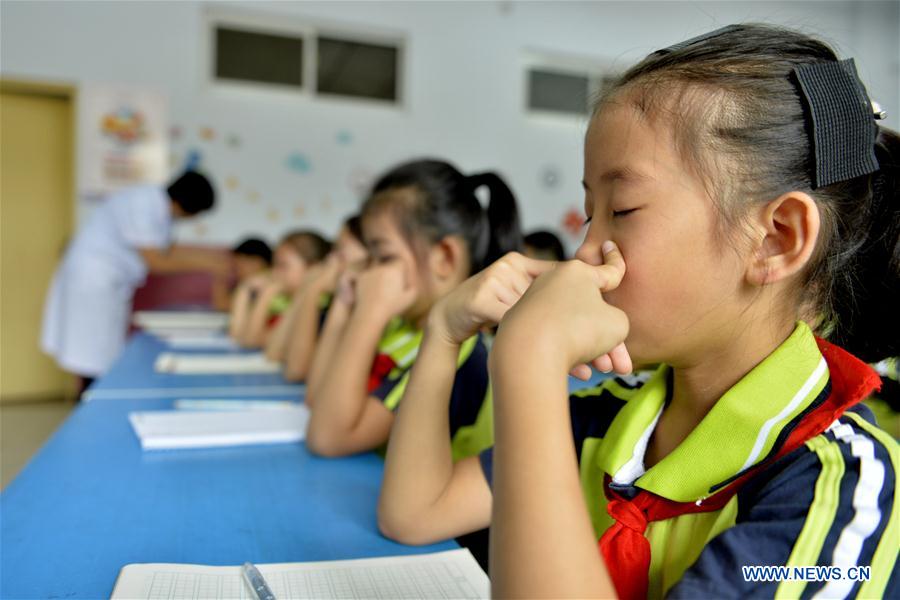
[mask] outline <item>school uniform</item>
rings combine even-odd
[[[869,409],[859,403],[877,386],[878,378],[870,368],[841,349],[816,339],[806,324],[798,323],[793,335],[725,394],[677,449],[647,470],[643,465],[647,443],[671,394],[671,369],[663,364],[643,385],[616,379],[572,395],[570,404],[582,489],[600,547],[621,598],[770,597],[896,597],[900,592],[897,551],[900,534],[900,507],[894,490],[900,450],[893,439],[874,425]],[[745,581],[742,566],[871,566],[870,581]],[[481,465],[489,483],[493,469],[492,450],[481,453]]]
[[[486,337],[480,333],[467,340],[461,345],[449,407],[449,430],[454,460],[476,455],[493,444],[493,418],[487,362],[488,349]],[[423,332],[402,319],[393,319],[386,329],[378,345],[378,351],[369,377],[368,393],[382,401],[389,410],[396,411],[408,384],[410,372],[422,342]]]
[[[266,319],[266,327],[269,329],[274,329],[280,321],[284,314],[289,308],[291,304],[291,296],[282,292],[271,299],[269,306]]]
[[[52,280],[45,303],[40,347],[65,370],[82,376],[95,377],[103,374],[117,357],[124,346],[134,291],[145,282],[148,269],[138,249],[165,249],[171,244],[172,221],[171,202],[164,189],[153,186],[143,186],[128,189],[111,196],[98,206],[68,246],[63,259]]]

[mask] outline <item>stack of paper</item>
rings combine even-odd
[[[257,565],[275,597],[281,600],[308,598],[327,599],[347,598],[386,599],[412,598],[417,599],[443,598],[466,599],[488,598],[490,594],[490,581],[468,550],[461,549],[424,555],[321,562],[267,564]],[[253,598],[240,575],[240,567],[218,567],[165,564],[131,564],[121,569],[111,599],[154,599],[185,600],[190,598],[221,599]]]
[[[268,360],[263,353],[225,354],[170,353],[170,351],[159,354],[155,362],[155,371],[163,373],[194,374],[238,374],[261,373],[278,373],[282,367],[277,363]]]
[[[144,450],[159,449],[197,448],[297,442],[304,439],[309,415],[308,409],[302,404],[267,410],[241,410],[217,412],[180,410],[133,412],[129,414],[129,420]]]
[[[179,349],[199,349],[238,350],[239,346],[231,339],[225,336],[197,335],[179,335],[175,336],[159,336],[169,347]]]
[[[174,400],[174,408],[178,410],[205,411],[228,411],[251,410],[277,410],[294,407],[297,403],[287,400],[275,400],[243,398],[239,399],[209,398],[186,398]]]
[[[221,330],[225,328],[229,319],[228,313],[208,311],[137,311],[133,317],[133,322],[137,327],[151,332],[159,330],[193,329],[208,330]]]

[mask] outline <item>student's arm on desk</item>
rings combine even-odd
[[[457,369],[458,343],[448,343],[429,326],[426,330],[419,355],[413,367],[391,432],[385,464],[385,472],[377,511],[379,528],[385,536],[406,544],[428,544],[483,529],[490,524],[492,495],[478,457],[469,457],[454,463],[449,432],[449,404]]]
[[[394,263],[372,267],[360,274],[357,280],[355,305],[345,330],[315,390],[315,403],[311,407],[311,414],[307,437],[307,446],[315,453],[327,456],[340,456],[374,449],[387,440],[393,420],[393,414],[378,398],[367,394],[368,381],[383,332],[391,319],[407,310],[416,297],[416,290],[407,287],[403,267]]]
[[[366,391],[369,374],[373,364],[378,343],[386,324],[379,319],[374,319],[365,311],[360,311],[358,306],[351,315],[344,331],[337,343],[331,358],[323,369],[321,380],[316,382],[306,443],[312,452],[325,456],[341,456],[371,450],[386,441],[393,421],[393,415],[378,398],[369,396]]]

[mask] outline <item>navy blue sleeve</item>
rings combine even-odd
[[[479,458],[483,473],[488,484],[492,489],[493,465],[493,446],[483,451],[479,454]]]
[[[456,372],[449,402],[449,421],[451,438],[462,427],[473,425],[476,421],[487,394],[489,386],[488,357],[487,349],[480,336],[472,351]]]

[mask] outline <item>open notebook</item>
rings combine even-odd
[[[357,598],[361,599],[438,598],[471,599],[489,598],[489,579],[467,549],[460,549],[423,555],[321,562],[266,564],[257,565],[277,600]],[[219,567],[167,564],[131,564],[121,569],[111,599],[169,600],[204,599],[236,599],[253,598],[242,579],[239,567]]]
[[[278,373],[281,369],[280,364],[268,360],[263,353],[225,354],[208,354],[163,352],[158,355],[154,365],[155,371],[162,373],[189,374],[239,374],[262,373]]]
[[[129,420],[144,450],[213,447],[296,442],[304,439],[309,416],[308,408],[302,404],[266,410],[234,410],[221,412],[173,410],[134,412],[129,414]]]

